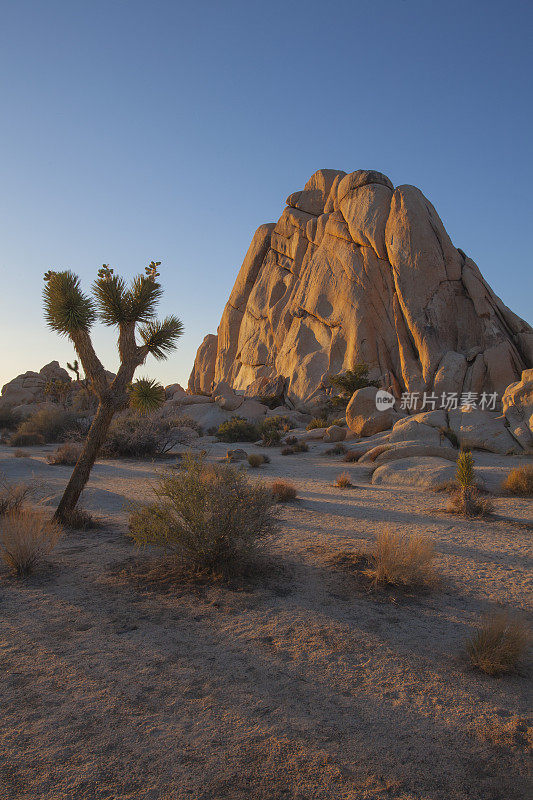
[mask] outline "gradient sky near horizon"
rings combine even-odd
[[[45,327],[40,301],[45,270],[73,268],[88,288],[102,262],[130,277],[152,260],[160,261],[165,294],[160,312],[178,314],[186,330],[176,353],[163,365],[150,359],[140,372],[166,383],[187,381],[197,347],[207,332],[214,332],[256,226],[279,218],[287,195],[300,188],[318,168],[378,169],[396,184],[417,184],[435,205],[454,243],[474,259],[497,294],[518,314],[533,324],[533,290],[531,254],[533,7],[529,2],[398,0],[305,1],[208,0],[0,0],[0,278],[0,383],[57,358],[63,365],[74,356],[72,346]],[[114,332],[101,326],[95,332],[95,345],[107,368],[117,367]]]

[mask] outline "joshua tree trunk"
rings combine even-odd
[[[89,478],[90,473],[102,445],[105,441],[110,424],[116,409],[112,406],[100,404],[88,434],[81,454],[75,466],[69,481],[54,516],[57,521],[67,523],[72,512]]]

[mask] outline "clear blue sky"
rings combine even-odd
[[[533,8],[529,2],[402,0],[299,1],[257,0],[0,0],[0,153],[1,382],[56,358],[63,363],[74,355],[70,345],[45,328],[41,308],[42,275],[49,267],[77,270],[87,287],[104,261],[129,277],[152,259],[161,260],[165,294],[162,312],[179,314],[187,331],[176,354],[163,366],[151,360],[141,372],[168,382],[187,380],[196,348],[206,333],[214,332],[255,227],[280,216],[286,195],[300,187],[317,168],[376,169],[385,172],[395,184],[417,184],[435,205],[454,242],[475,259],[492,287],[514,311],[533,323],[533,297],[531,255]],[[113,331],[102,328],[94,336],[107,367],[116,366]]]

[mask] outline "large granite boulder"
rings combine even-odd
[[[382,431],[389,429],[398,418],[398,414],[392,406],[384,410],[377,410],[376,399],[378,389],[374,387],[364,387],[354,393],[346,409],[346,420],[350,430],[360,436],[371,436]]]
[[[526,451],[533,452],[533,368],[522,371],[521,380],[508,386],[502,398],[503,412],[509,425],[510,432]]]
[[[217,335],[201,344],[189,384],[192,391],[208,391],[212,381],[226,380],[234,390],[243,391],[256,382],[283,381],[285,400],[306,411],[306,404],[323,402],[328,377],[363,361],[371,367],[370,377],[397,397],[403,392],[496,392],[501,396],[508,385],[517,381],[522,371],[533,366],[533,328],[510,311],[488,286],[475,263],[453,245],[434,207],[415,186],[394,187],[386,176],[374,170],[359,170],[349,174],[336,170],[318,170],[301,190],[290,195],[279,222],[261,226],[254,236],[221,319]]]

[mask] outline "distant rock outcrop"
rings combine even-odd
[[[371,366],[370,377],[397,396],[402,392],[497,392],[501,396],[508,385],[517,381],[523,369],[533,366],[533,329],[507,308],[486,283],[475,263],[451,242],[434,207],[416,187],[406,185],[395,188],[387,177],[377,171],[359,170],[350,174],[333,170],[320,170],[313,175],[302,190],[289,196],[286,207],[277,223],[262,225],[256,231],[223,314],[216,336],[207,336],[200,347],[189,383],[190,392],[209,393],[214,382],[226,381],[234,390],[243,391],[256,381],[284,383],[284,397],[296,405],[320,400],[326,377],[363,362]]]

